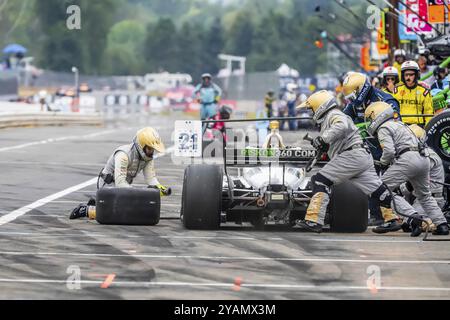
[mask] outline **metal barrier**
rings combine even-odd
[[[85,115],[75,114],[47,113],[37,113],[8,114],[4,115],[0,115],[0,128],[35,126],[59,126],[70,125],[95,126],[104,124],[101,115]]]

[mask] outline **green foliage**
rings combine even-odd
[[[107,46],[102,64],[102,69],[104,73],[109,74],[123,75],[134,74],[144,74],[144,44],[146,36],[146,30],[144,26],[138,22],[133,20],[124,20],[114,25],[109,32],[107,40]]]
[[[320,29],[327,29],[336,34],[350,32],[355,35],[361,35],[365,30],[357,27],[359,23],[333,1],[323,0],[312,1],[306,0],[239,0],[223,2],[208,0],[36,0],[8,1],[0,0],[0,30],[7,30],[0,35],[3,44],[17,42],[30,49],[30,54],[36,57],[40,67],[67,72],[75,64],[83,74],[139,74],[162,71],[190,73],[196,79],[203,72],[216,73],[221,67],[217,55],[221,53],[247,56],[247,71],[273,71],[283,62],[296,68],[304,75],[326,71],[326,50],[316,48],[314,44]],[[81,7],[82,30],[67,30],[67,7],[74,4]],[[363,17],[366,6],[360,1],[348,0],[352,10]],[[340,18],[333,20],[325,18],[329,12],[337,13]],[[320,4],[320,14],[314,11]]]

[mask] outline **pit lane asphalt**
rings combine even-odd
[[[401,232],[390,235],[375,235],[370,230],[363,234],[336,234],[327,232],[319,235],[277,228],[257,232],[249,226],[224,225],[219,231],[186,231],[178,221],[184,165],[173,163],[171,155],[156,160],[156,168],[161,181],[173,188],[173,196],[163,198],[160,224],[152,227],[130,226],[102,226],[93,221],[80,220],[70,221],[67,216],[75,206],[95,194],[95,185],[90,185],[34,209],[0,226],[0,299],[286,299],[450,299],[450,251],[448,242],[423,242]],[[130,142],[136,130],[145,125],[152,125],[159,130],[167,146],[172,145],[170,139],[175,119],[183,116],[127,116],[102,127],[69,127],[23,128],[0,130],[0,219],[13,211],[60,191],[94,178],[102,167],[114,148]],[[283,134],[288,143],[299,141],[300,133]]]

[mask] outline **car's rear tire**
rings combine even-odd
[[[368,226],[368,198],[364,193],[349,182],[345,182],[335,186],[332,189],[329,210],[330,208],[330,226],[332,232],[349,233],[361,233],[366,231]]]
[[[433,117],[426,126],[427,136],[427,145],[435,151],[443,161],[446,173],[450,173],[450,110],[447,110]]]
[[[182,196],[182,205],[181,218],[185,228],[195,230],[217,230],[220,226],[220,221],[222,197],[223,172],[221,167],[216,165],[190,165],[185,169]]]
[[[159,223],[160,217],[160,205],[161,203],[159,190],[151,189],[121,188],[103,188],[97,191],[96,202],[96,219],[100,224],[115,225],[155,225]]]

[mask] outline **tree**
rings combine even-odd
[[[231,27],[227,35],[227,52],[236,55],[242,56],[246,56],[250,54],[252,50],[252,46],[254,34],[254,28],[252,23],[249,18],[250,14],[244,11],[238,14]]]
[[[199,78],[202,72],[202,59],[203,55],[202,48],[202,37],[204,30],[201,25],[195,24],[184,23],[181,27],[177,34],[177,38],[178,52],[177,51],[178,70],[183,73],[188,73],[195,79]]]
[[[124,20],[114,25],[109,32],[107,40],[107,46],[103,60],[102,69],[107,74],[125,75],[138,74],[143,74],[146,72],[144,60],[143,50],[146,34],[145,27],[137,21],[129,20]]]
[[[222,51],[224,47],[223,31],[220,18],[216,18],[208,31],[206,32],[203,43],[203,57],[202,61],[204,72],[208,72],[212,74],[218,73],[220,67],[219,63],[218,56]]]
[[[59,71],[66,71],[75,65],[84,73],[99,73],[99,70],[106,45],[106,37],[113,22],[113,17],[117,2],[116,0],[104,0],[100,1],[80,0],[47,0],[45,1],[36,1],[34,9],[39,20],[41,29],[45,36],[42,46],[41,62],[43,63],[44,67]],[[66,21],[68,17],[66,10],[71,5],[78,5],[81,10],[81,30],[69,30],[66,25]]]
[[[178,57],[177,53],[178,49],[177,44],[177,39],[176,28],[173,22],[170,18],[160,18],[156,25],[150,24],[147,29],[147,35],[144,47],[144,55],[149,67],[156,72],[163,70],[170,72],[176,72],[177,61]]]

